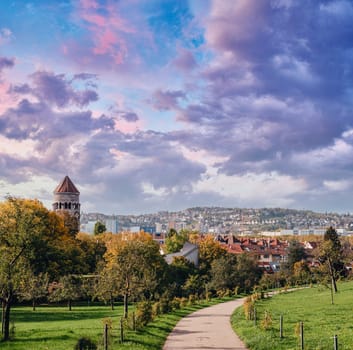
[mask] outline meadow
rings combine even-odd
[[[66,307],[46,306],[40,306],[33,312],[31,307],[21,306],[14,307],[12,311],[12,322],[11,327],[13,332],[12,339],[8,342],[0,342],[0,350],[64,350],[73,349],[79,338],[88,337],[98,345],[98,349],[103,349],[103,320],[111,319],[112,326],[109,349],[119,349],[154,350],[161,349],[168,335],[181,318],[194,311],[226,300],[218,299],[213,299],[209,301],[204,301],[160,316],[140,330],[134,331],[126,329],[124,333],[124,342],[120,343],[120,322],[123,312],[122,306],[117,306],[114,311],[107,306],[74,306],[71,312]]]
[[[232,316],[232,324],[233,328],[251,350],[295,350],[300,349],[299,322],[303,322],[304,328],[304,343],[305,349],[320,350],[334,349],[334,335],[338,336],[338,350],[351,350],[353,346],[353,282],[341,282],[338,286],[338,292],[334,297],[334,305],[331,304],[330,290],[324,287],[316,286],[291,292],[286,292],[264,299],[259,300],[255,303],[257,319],[256,323],[252,320],[246,320],[243,307],[236,309]],[[267,322],[268,329],[265,331],[263,322],[266,311],[272,321]],[[280,318],[283,314],[283,338],[279,338]]]

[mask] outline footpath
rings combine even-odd
[[[239,299],[219,304],[199,310],[185,317],[179,321],[173,330],[169,335],[162,350],[176,350],[180,349],[187,350],[203,350],[207,349],[222,350],[247,350],[244,344],[234,332],[231,326],[230,319],[231,315],[235,309],[243,304],[244,299]]]

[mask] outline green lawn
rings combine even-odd
[[[232,317],[232,324],[237,333],[251,350],[294,350],[299,349],[299,338],[296,334],[296,329],[297,325],[301,320],[304,324],[304,335],[305,349],[320,350],[330,350],[334,348],[333,336],[336,334],[338,337],[339,350],[349,350],[353,349],[353,282],[343,282],[338,285],[339,292],[334,296],[334,305],[331,304],[330,290],[320,287],[315,287],[276,295],[270,298],[261,300],[256,302],[256,311],[258,318],[256,326],[254,325],[254,321],[246,321],[242,307],[236,310]],[[261,329],[261,322],[266,311],[270,312],[272,319],[272,327],[268,330]],[[284,339],[279,339],[279,321],[281,313],[283,316],[283,325]]]
[[[103,327],[102,319],[107,318],[111,318],[113,323],[111,346],[109,349],[139,349],[154,350],[161,349],[164,343],[166,338],[180,318],[196,310],[216,303],[222,300],[216,299],[209,302],[205,302],[178,310],[170,314],[161,316],[140,331],[126,331],[124,344],[120,344],[120,331],[119,326],[122,313],[122,307],[120,306],[113,311],[108,307],[104,306],[74,306],[71,312],[64,307],[38,307],[34,313],[30,307],[13,307],[11,320],[13,321],[14,329],[14,335],[12,340],[5,343],[0,341],[0,349],[23,350],[68,350],[73,349],[78,339],[83,336],[91,338],[99,345],[98,349],[102,349]]]

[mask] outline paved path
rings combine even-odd
[[[230,318],[235,308],[243,304],[244,299],[239,299],[215,305],[195,312],[181,319],[168,337],[162,350],[175,350],[179,349],[188,350],[203,350],[207,349],[228,350],[247,350],[244,344],[237,336],[231,328]]]

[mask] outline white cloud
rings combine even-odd
[[[215,168],[212,168],[198,183],[194,184],[194,191],[198,193],[215,193],[227,198],[234,198],[235,201],[239,201],[256,206],[257,203],[263,206],[278,206],[287,205],[292,202],[290,196],[302,193],[307,189],[307,185],[304,179],[300,178],[296,178],[286,175],[281,175],[275,172],[258,174],[252,173],[248,173],[244,175],[230,176],[223,174],[218,174]]]
[[[347,180],[342,180],[332,181],[326,180],[328,181],[324,181],[323,183],[326,188],[331,191],[343,191],[347,190],[351,187],[352,183],[351,181]]]

